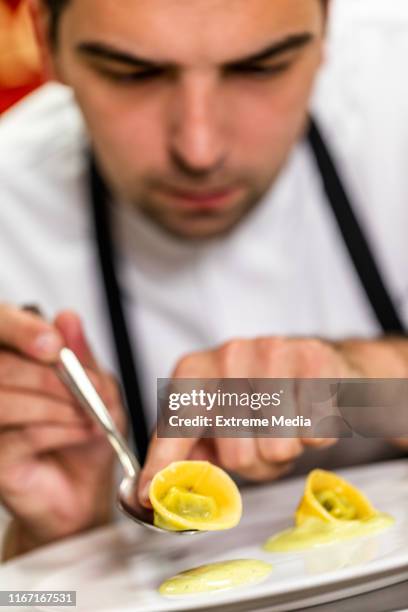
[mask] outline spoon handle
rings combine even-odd
[[[117,428],[106,406],[90,380],[85,370],[73,351],[67,348],[63,348],[60,352],[57,370],[64,383],[65,383],[81,405],[88,413],[92,417],[102,426],[110,443],[115,451],[127,476],[135,479],[140,471],[140,466],[136,458],[122,435]]]
[[[116,426],[106,406],[93,385],[81,363],[73,351],[65,347],[60,352],[56,370],[58,375],[62,381],[69,389],[88,414],[102,426],[111,445],[115,451],[124,470],[127,476],[131,478],[136,478],[141,470],[140,466],[134,454],[131,450],[126,441]],[[23,310],[33,313],[42,318],[44,318],[42,311],[37,305],[24,305]]]

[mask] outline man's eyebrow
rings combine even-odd
[[[170,66],[171,62],[162,63],[133,55],[100,42],[83,42],[78,44],[77,51],[84,55],[98,59],[117,62],[136,68],[150,68],[154,66]],[[311,42],[314,37],[311,33],[306,32],[301,34],[291,35],[252,55],[234,60],[229,61],[224,65],[228,67],[258,62],[272,58],[281,54],[302,48]]]
[[[308,32],[292,35],[278,42],[271,45],[257,53],[246,57],[228,62],[227,66],[234,66],[243,64],[247,64],[259,62],[278,56],[284,53],[296,50],[304,47],[314,39],[314,35]]]
[[[151,68],[159,63],[142,58],[114,48],[105,44],[97,42],[82,42],[77,46],[77,50],[82,54],[99,59],[113,61],[134,67],[141,68]]]

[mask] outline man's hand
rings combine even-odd
[[[89,376],[109,408],[117,425],[123,432],[125,419],[117,387],[110,375],[100,371],[85,338],[79,318],[75,314],[67,312],[60,314],[52,326],[34,315],[2,304],[0,311],[0,502],[6,506],[13,518],[4,556],[8,558],[42,545],[105,523],[110,519],[112,503],[113,453],[102,432],[90,420],[55,374],[52,364],[56,361],[60,347],[65,345],[73,349],[86,368]]]
[[[270,338],[262,338],[254,340],[237,340],[230,342],[215,350],[197,353],[187,356],[180,361],[174,373],[173,378],[219,379],[218,378],[352,378],[364,374],[349,356],[347,348],[319,340]],[[305,447],[325,448],[336,441],[332,439],[237,438],[231,439],[160,439],[155,436],[151,443],[146,463],[140,477],[139,494],[142,503],[148,505],[147,497],[150,481],[157,472],[173,461],[189,459],[206,459],[247,479],[258,481],[278,478],[290,470],[294,461],[303,451]]]

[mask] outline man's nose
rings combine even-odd
[[[171,108],[170,135],[170,152],[173,162],[185,173],[198,176],[211,173],[223,165],[226,157],[226,145],[222,117],[222,107],[216,81],[210,78],[203,76],[186,78],[180,83]]]

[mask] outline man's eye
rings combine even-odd
[[[245,64],[233,66],[227,69],[227,73],[230,75],[237,75],[260,76],[271,76],[278,75],[288,70],[291,64],[290,62],[283,62],[279,64],[270,65],[254,64]]]
[[[164,71],[160,69],[150,69],[140,70],[129,72],[122,72],[114,71],[107,69],[102,69],[101,72],[110,79],[116,82],[121,83],[131,83],[146,82],[163,76]]]

